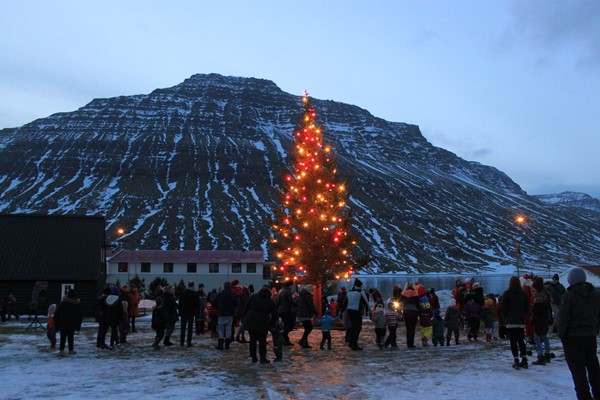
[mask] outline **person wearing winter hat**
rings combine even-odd
[[[533,333],[534,340],[537,352],[537,360],[532,363],[534,365],[544,365],[554,357],[554,354],[550,352],[550,345],[548,333],[550,322],[549,318],[551,310],[550,305],[550,296],[544,288],[543,279],[539,277],[533,281],[532,288],[534,299],[531,309]]]
[[[571,373],[574,384],[574,388],[578,399],[585,399],[600,398],[600,366],[597,354],[597,343],[596,338],[600,324],[600,293],[590,283],[586,282],[586,273],[582,268],[576,267],[569,270],[567,280],[570,285],[562,298],[562,303],[559,310],[558,335],[562,342],[566,361]]]
[[[432,336],[432,331],[433,321],[432,323],[433,315],[433,311],[430,306],[428,296],[422,296],[420,300],[420,304],[419,325],[423,348],[428,346],[428,341]]]
[[[441,316],[440,309],[434,309],[434,316],[432,322],[432,342],[435,348],[436,345],[444,346],[444,322]]]
[[[359,335],[362,329],[362,316],[365,310],[370,314],[370,309],[366,295],[362,290],[362,282],[356,277],[352,289],[348,292],[341,305],[340,314],[346,311],[351,326],[348,331],[348,345],[353,350],[363,350],[358,344]]]

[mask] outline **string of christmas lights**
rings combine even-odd
[[[303,97],[304,112],[301,127],[294,132],[294,146],[291,153],[294,160],[291,173],[285,176],[283,187],[280,194],[282,209],[276,213],[277,219],[272,228],[271,248],[278,262],[277,273],[283,281],[290,280],[326,284],[334,280],[349,279],[355,268],[352,249],[356,244],[357,236],[351,229],[351,211],[347,203],[348,195],[345,182],[341,181],[337,173],[337,168],[331,145],[324,145],[322,128],[316,123],[316,111],[311,105],[307,91]]]

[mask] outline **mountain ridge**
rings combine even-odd
[[[115,228],[125,226],[127,245],[134,248],[191,249],[262,249],[266,254],[271,212],[277,205],[276,188],[289,166],[286,160],[292,134],[302,114],[301,98],[284,92],[274,83],[264,79],[195,74],[174,87],[157,89],[148,94],[95,99],[73,112],[52,114],[19,127],[0,130],[0,212],[106,214],[108,240],[116,240]],[[522,250],[523,263],[534,269],[584,264],[598,258],[600,231],[592,213],[572,208],[555,208],[526,193],[501,170],[459,158],[455,154],[432,145],[421,134],[417,125],[386,121],[357,106],[326,100],[313,99],[319,124],[323,125],[325,141],[333,145],[340,171],[347,178],[357,230],[362,234],[358,253],[374,257],[366,272],[416,271],[484,271],[514,265],[517,241]],[[513,221],[517,212],[528,215],[528,225],[519,228]]]

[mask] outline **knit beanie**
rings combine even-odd
[[[568,273],[567,281],[571,286],[579,283],[586,282],[586,276],[585,272],[582,268],[578,267],[573,267],[575,268],[570,269]]]

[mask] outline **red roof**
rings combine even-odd
[[[161,263],[165,262],[182,263],[246,263],[250,262],[255,263],[265,263],[263,251],[232,251],[228,250],[206,251],[182,250],[118,250],[106,259],[109,262],[154,262]]]
[[[582,266],[581,268],[588,271],[589,272],[600,277],[600,265],[593,265],[591,266]]]

